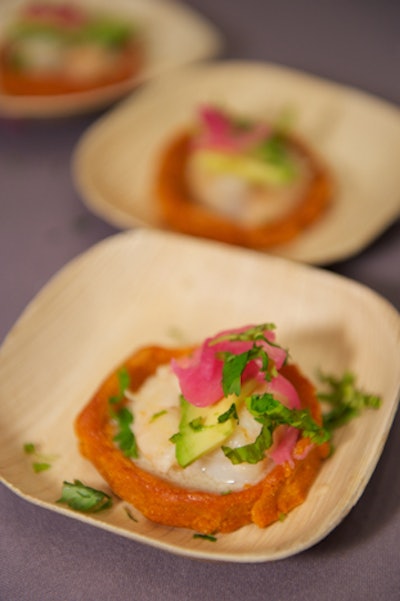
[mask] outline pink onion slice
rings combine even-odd
[[[200,108],[199,114],[201,125],[201,131],[194,140],[194,149],[205,149],[229,153],[234,153],[238,154],[247,152],[255,147],[264,140],[268,138],[271,133],[271,129],[270,125],[263,123],[256,123],[252,126],[245,129],[237,127],[233,120],[229,118],[226,113],[215,107],[207,105]]]
[[[215,358],[215,353],[208,347],[204,345],[194,353],[191,361],[184,361],[172,359],[171,364],[172,371],[178,378],[181,391],[187,401],[196,406],[207,406],[214,403],[223,397],[222,381],[222,372],[223,362]]]
[[[80,26],[87,21],[86,14],[77,6],[70,5],[66,3],[64,4],[53,5],[46,2],[37,2],[26,6],[22,12],[23,16],[32,21],[45,22],[56,26],[67,27],[75,27]]]
[[[287,407],[291,409],[301,409],[301,404],[300,399],[296,390],[292,383],[281,374],[277,373],[279,374],[266,384],[266,391],[271,393],[278,400]]]
[[[177,376],[182,394],[188,402],[199,407],[212,405],[224,396],[222,385],[223,362],[219,355],[220,353],[227,352],[238,354],[245,352],[251,349],[254,344],[250,341],[234,341],[222,339],[226,336],[243,332],[253,326],[246,326],[241,328],[222,331],[212,338],[207,338],[201,346],[195,351],[191,357],[178,360],[171,360],[172,372]],[[261,340],[256,343],[263,347],[275,365],[279,369],[285,360],[287,355],[285,350]],[[265,381],[265,376],[261,369],[261,361],[257,359],[248,363],[242,375],[242,383],[254,378],[261,381]],[[295,403],[293,392],[285,382],[281,382],[280,378],[273,378],[278,381],[274,385],[278,392],[287,389],[292,402]],[[264,334],[272,343],[275,338],[274,333],[268,330]]]
[[[275,464],[279,465],[287,462],[291,465],[293,465],[293,452],[299,436],[299,430],[291,426],[281,425],[274,431],[273,438],[273,445],[269,452],[269,456],[273,460]]]

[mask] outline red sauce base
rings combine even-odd
[[[111,422],[109,398],[119,393],[119,382],[116,370],[103,383],[75,420],[75,428],[82,454],[92,463],[107,482],[115,494],[134,506],[151,521],[168,526],[187,528],[203,533],[230,532],[252,523],[263,528],[278,520],[297,506],[304,502],[323,461],[329,454],[329,443],[313,447],[303,459],[295,459],[292,466],[287,463],[275,466],[260,482],[229,494],[220,494],[183,488],[163,478],[143,470],[116,447],[113,438],[115,431]],[[152,346],[139,349],[123,364],[130,376],[130,391],[138,390],[160,365],[168,363],[172,358],[186,355],[192,350],[187,348],[173,349]],[[303,376],[295,365],[285,365],[280,372],[293,383],[298,393],[303,407],[309,409],[314,419],[321,423],[320,407],[312,384]],[[294,450],[300,458],[309,446],[308,438],[300,438]]]
[[[291,241],[320,218],[331,203],[334,185],[329,171],[314,153],[300,140],[292,136],[287,136],[287,143],[308,160],[312,173],[311,181],[297,204],[284,216],[261,224],[256,227],[247,226],[229,219],[196,201],[190,187],[190,183],[186,175],[191,146],[191,136],[189,132],[184,132],[173,139],[162,152],[155,187],[155,195],[158,205],[161,223],[168,228],[188,234],[217,240],[228,243],[255,249],[264,249]]]

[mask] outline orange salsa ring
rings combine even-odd
[[[188,161],[190,156],[191,136],[190,132],[184,132],[173,139],[162,152],[155,185],[155,195],[159,210],[162,224],[174,230],[191,235],[208,238],[253,249],[264,249],[291,241],[321,217],[331,203],[334,187],[330,172],[314,153],[301,141],[293,136],[286,136],[286,143],[308,160],[312,173],[311,180],[300,200],[286,215],[254,227],[246,226],[227,219],[196,201],[190,189],[190,184],[186,176]]]
[[[82,455],[90,461],[103,477],[117,496],[131,504],[150,520],[167,526],[187,528],[205,534],[230,532],[252,523],[263,528],[278,520],[304,501],[325,457],[330,453],[328,443],[312,447],[303,459],[295,459],[292,466],[287,463],[275,466],[259,483],[228,494],[205,492],[181,487],[143,469],[130,459],[113,443],[114,429],[110,418],[109,399],[119,393],[119,383],[116,369],[103,383],[75,420],[75,428]],[[168,363],[171,359],[187,355],[192,349],[185,348],[173,349],[151,346],[136,351],[123,365],[130,375],[130,390],[138,390],[160,365]],[[280,372],[293,383],[298,393],[303,407],[309,409],[314,419],[321,423],[320,408],[312,384],[303,376],[295,365],[285,365]],[[307,438],[300,438],[295,449],[296,455],[301,457],[310,442]]]

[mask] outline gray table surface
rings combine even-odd
[[[123,538],[32,505],[17,496],[4,486],[0,486],[0,601],[47,601],[204,600],[244,599],[278,601],[366,601],[379,599],[400,600],[400,436],[400,415],[397,415],[381,458],[363,496],[345,520],[324,540],[314,547],[294,557],[276,562],[259,564],[208,563],[173,555]],[[116,233],[115,229],[88,212],[72,184],[69,160],[76,143],[87,127],[101,115],[97,114],[38,122],[0,120],[0,341],[5,336],[25,306],[48,280],[67,262],[99,241]],[[199,10],[224,32],[226,43],[222,58],[241,58],[275,62],[362,89],[398,105],[400,98],[400,3],[395,0],[246,0],[191,0],[186,3]],[[396,222],[359,255],[325,268],[367,284],[400,309],[400,222]]]

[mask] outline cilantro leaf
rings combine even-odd
[[[39,473],[47,470],[51,468],[51,464],[46,462],[34,462],[32,465],[33,469],[35,473]]]
[[[52,466],[51,462],[58,456],[45,454],[39,452],[39,448],[37,444],[30,442],[23,445],[24,454],[31,455],[33,460],[32,467],[35,473],[39,473],[47,470],[51,468]]]
[[[90,21],[81,30],[80,35],[83,41],[88,41],[107,46],[114,46],[118,47],[126,43],[132,35],[132,31],[131,27],[124,23],[113,19],[101,17]]]
[[[272,444],[272,423],[267,421],[262,427],[261,431],[254,442],[240,447],[233,448],[225,446],[222,446],[222,450],[227,458],[234,464],[237,464],[245,462],[251,464],[256,464],[264,458],[265,452]]]
[[[133,414],[124,406],[121,410],[114,414],[119,430],[113,439],[118,445],[120,449],[127,457],[136,458],[138,457],[138,452],[135,435],[130,427],[134,420]]]
[[[360,414],[364,409],[369,408],[378,409],[381,404],[381,399],[379,396],[365,393],[356,387],[356,380],[354,374],[350,372],[345,372],[341,378],[337,378],[331,375],[324,374],[320,372],[318,376],[321,382],[327,386],[328,392],[317,392],[318,399],[322,402],[330,405],[330,410],[323,415],[323,422],[324,426],[328,431],[332,431],[337,428],[347,423],[352,419]]]
[[[218,416],[218,423],[223,423],[227,421],[230,417],[232,417],[238,421],[238,416],[237,412],[236,405],[237,404],[233,403],[232,404],[228,410],[222,414]]]
[[[182,437],[182,433],[180,432],[176,432],[176,433],[172,435],[168,440],[174,444],[176,444]]]
[[[252,326],[242,332],[230,333],[219,336],[211,341],[209,345],[214,345],[220,342],[225,341],[249,341],[264,340],[268,342],[265,336],[265,331],[270,331],[276,328],[275,324],[271,323],[264,323],[258,325]]]
[[[129,519],[137,523],[138,523],[139,520],[134,516],[128,507],[124,507],[125,512]]]
[[[134,421],[134,417],[131,411],[124,406],[117,411],[110,409],[111,416],[116,420],[118,428],[118,433],[114,436],[113,441],[117,443],[120,449],[127,457],[136,458],[138,457],[138,451],[135,436],[131,428],[131,425]],[[117,394],[109,398],[110,407],[120,402],[124,399],[125,391],[130,387],[130,376],[126,367],[122,367],[117,371],[118,385],[119,390]]]
[[[207,540],[211,542],[216,542],[217,540],[218,539],[214,536],[209,534],[205,534],[195,533],[193,536],[194,539],[200,539]]]
[[[35,454],[36,452],[36,447],[34,443],[25,443],[23,446],[24,452],[27,454]]]
[[[209,344],[212,346],[224,341],[231,341],[252,342],[253,344],[249,350],[236,354],[229,351],[223,351],[218,354],[223,361],[222,385],[225,396],[232,394],[239,396],[241,392],[241,378],[244,370],[250,361],[257,359],[261,361],[261,370],[265,373],[265,378],[268,382],[274,374],[274,364],[269,359],[267,351],[261,346],[257,344],[257,341],[263,341],[273,346],[280,346],[267,339],[265,332],[273,330],[276,326],[271,323],[265,323],[258,325],[249,327],[246,331],[224,334],[212,340]]]
[[[117,371],[118,385],[119,389],[117,395],[112,396],[108,399],[110,404],[115,404],[123,400],[125,392],[130,386],[130,376],[128,371],[126,367],[122,367]]]
[[[223,389],[225,396],[232,394],[239,396],[241,389],[241,378],[243,371],[249,360],[249,351],[239,354],[235,354],[227,352],[221,354],[224,359],[222,381]]]
[[[205,428],[204,423],[204,418],[200,416],[190,421],[188,425],[192,430],[197,431],[203,430]]]
[[[288,425],[296,428],[302,431],[302,434],[316,444],[321,444],[329,440],[330,436],[329,432],[317,423],[312,417],[308,409],[290,409],[274,398],[272,394],[266,393],[267,394],[254,395],[246,401],[249,411],[258,419],[267,417],[273,422],[275,427],[279,425]]]
[[[289,409],[269,393],[258,395],[253,395],[246,399],[246,404],[249,411],[262,425],[261,431],[253,443],[234,448],[223,446],[222,450],[227,458],[234,464],[245,463],[255,464],[264,459],[266,451],[271,447],[273,440],[273,432],[280,425],[288,425],[301,430],[302,434],[316,444],[320,444],[330,439],[330,433],[318,424],[312,417],[308,410]]]
[[[267,381],[271,380],[273,373],[273,368],[269,369],[271,364],[267,352],[260,346],[254,345],[251,349],[239,354],[235,354],[228,351],[220,353],[220,357],[224,360],[222,375],[222,385],[225,396],[232,394],[239,396],[241,392],[241,378],[244,370],[250,361],[260,359],[262,364],[261,368]]]
[[[74,480],[73,484],[64,480],[62,491],[62,496],[57,501],[57,503],[65,503],[71,508],[82,512],[93,513],[109,508],[112,504],[112,498],[102,491],[100,491],[85,485],[80,480]]]
[[[155,413],[151,416],[150,422],[152,422],[156,420],[160,417],[168,413],[166,409],[162,410],[161,410]]]

